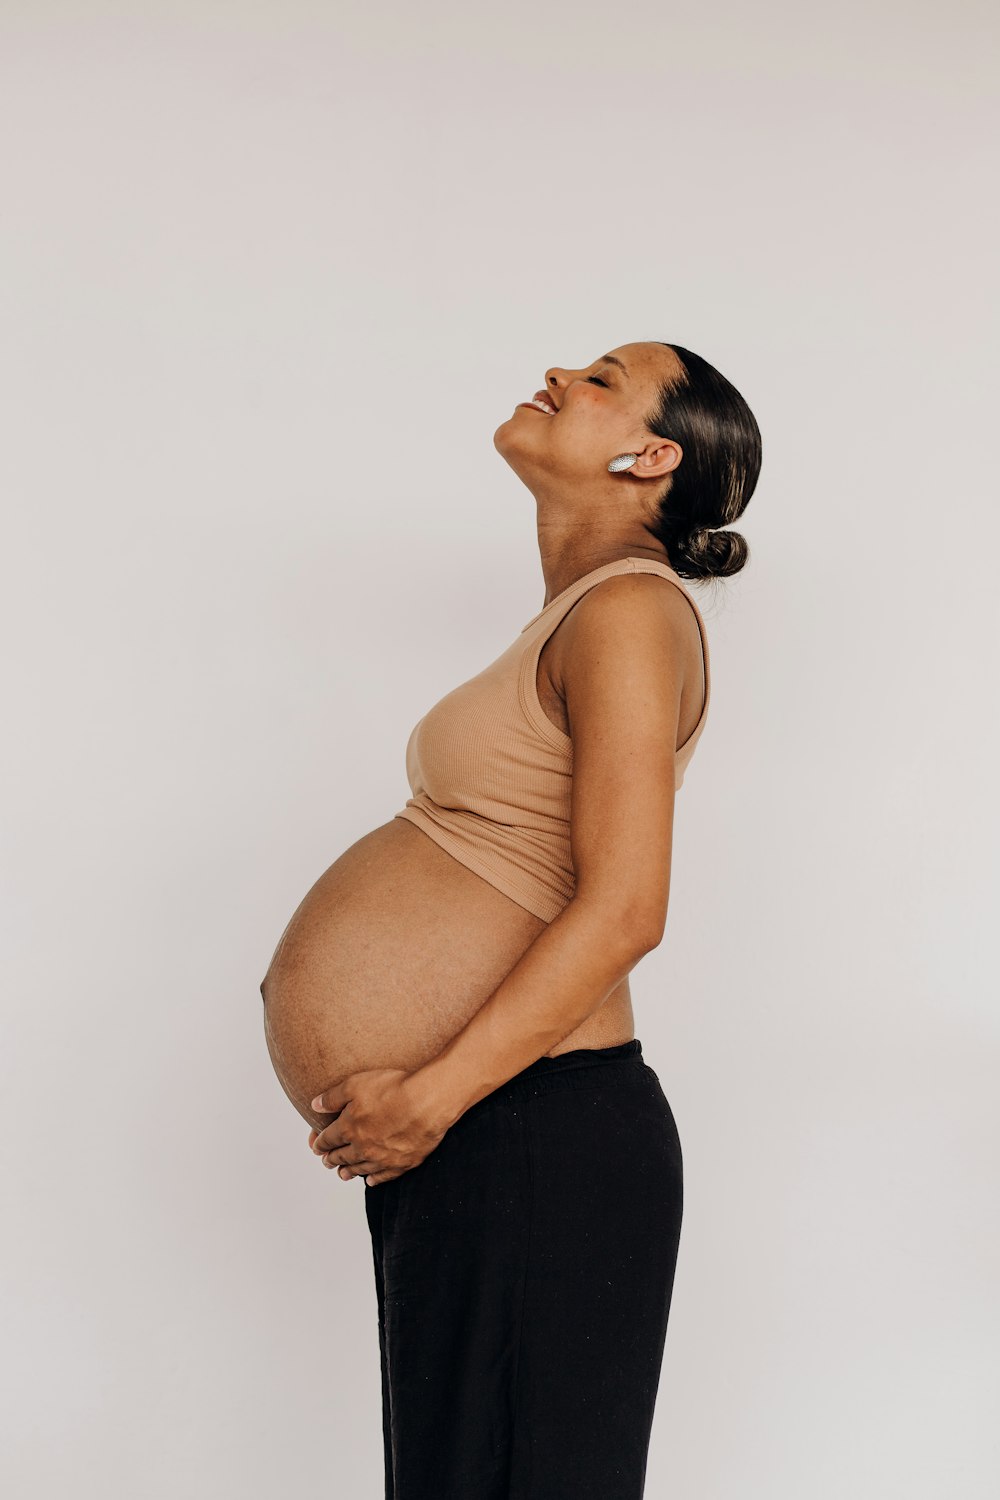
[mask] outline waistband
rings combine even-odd
[[[597,1066],[606,1061],[614,1061],[620,1058],[642,1057],[642,1044],[637,1037],[628,1042],[605,1048],[584,1048],[570,1050],[553,1057],[541,1056],[507,1082],[513,1083],[525,1078],[559,1072],[569,1069]]]
[[[494,1102],[514,1099],[525,1093],[544,1092],[549,1086],[558,1087],[563,1076],[568,1074],[579,1075],[585,1070],[608,1069],[612,1073],[631,1073],[635,1070],[646,1070],[641,1041],[636,1037],[627,1042],[606,1048],[583,1048],[569,1050],[554,1057],[542,1056],[478,1101],[465,1113],[468,1115]],[[566,1081],[574,1084],[583,1079],[573,1078]]]

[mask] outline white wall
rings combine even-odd
[[[952,1500],[997,1493],[998,1009],[989,919],[996,908],[996,198],[995,10],[983,4],[687,7],[655,3],[109,4],[6,3],[0,8],[2,500],[4,935],[4,1489],[18,1497],[216,1497],[381,1493],[378,1343],[363,1190],[320,1168],[269,1067],[257,987],[287,915],[337,853],[404,803],[404,738],[427,704],[494,657],[543,599],[531,497],[492,449],[492,431],[552,363],[581,364],[622,341],[660,338],[695,348],[738,384],[763,428],[765,468],[743,524],[754,558],[741,577],[699,594],[713,644],[713,714],[680,797],[668,937],[634,976],[638,1033],[675,1109],[685,1151],[686,1211],[646,1492],[695,1500]]]

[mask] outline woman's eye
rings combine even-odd
[[[592,376],[585,378],[590,382],[596,383],[607,388],[607,383],[596,376]]]

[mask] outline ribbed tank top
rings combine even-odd
[[[695,729],[675,753],[675,789],[679,789],[706,721],[710,692],[710,668],[707,635],[701,612],[674,569],[650,558],[628,557],[607,563],[576,580],[531,618],[508,648],[485,669],[444,696],[416,723],[406,746],[406,772],[412,795],[396,816],[412,822],[461,863],[541,919],[551,922],[571,899],[575,886],[570,837],[572,742],[546,715],[537,696],[537,664],[543,645],[575,602],[596,583],[621,573],[658,572],[681,590],[693,609],[701,635],[705,677],[704,705]]]

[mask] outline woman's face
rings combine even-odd
[[[553,406],[552,414],[521,403],[494,434],[494,447],[536,495],[553,487],[589,485],[600,487],[618,483],[621,476],[607,472],[609,460],[622,453],[637,453],[638,461],[626,474],[651,481],[651,493],[662,488],[663,479],[681,461],[681,447],[648,431],[644,418],[656,407],[663,380],[684,374],[678,358],[670,348],[656,343],[638,342],[619,346],[582,368],[549,367],[539,388],[542,404]],[[530,401],[535,392],[525,391],[520,401]]]

